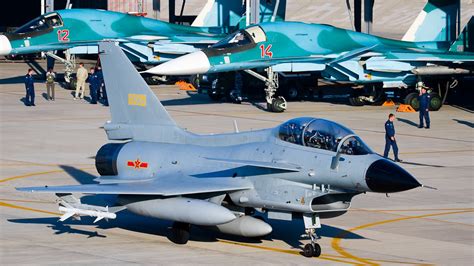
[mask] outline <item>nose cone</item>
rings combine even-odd
[[[201,51],[191,53],[177,58],[169,61],[145,71],[145,73],[160,75],[186,75],[203,74],[207,72],[210,68],[210,63],[206,55]]]
[[[12,48],[10,42],[6,36],[2,35],[0,35],[0,55],[7,55],[11,52]]]
[[[421,186],[421,185],[412,175],[402,168],[396,164],[390,161],[384,159],[380,159],[372,163],[367,170],[366,175],[366,182],[368,187],[374,192],[387,193],[391,193],[403,191],[412,189]]]

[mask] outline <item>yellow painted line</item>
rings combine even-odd
[[[0,179],[0,183],[1,183],[17,179],[25,178],[34,176],[43,175],[54,173],[64,172],[64,170],[60,169],[62,170],[55,170],[39,172],[35,172],[22,175],[14,176],[3,179]]]
[[[49,214],[57,216],[60,216],[61,214],[56,212],[52,212],[38,209],[30,208],[17,205],[11,204],[4,202],[0,201],[0,205],[1,207],[5,207],[17,209],[29,211],[41,213]]]
[[[252,244],[236,242],[224,240],[218,240],[218,242],[228,244],[241,246],[248,247],[265,250],[272,251],[289,254],[301,256],[300,250],[293,250],[277,248],[272,247],[262,246]],[[317,259],[321,259],[328,260],[338,262],[355,265],[361,265],[361,264],[350,261],[333,258],[331,258],[327,255],[322,255]]]
[[[0,201],[12,202],[16,202],[31,203],[43,203],[52,204],[56,202],[48,201],[31,200],[14,199],[6,199],[0,198]]]
[[[343,256],[354,260],[366,265],[380,265],[363,258],[358,257],[350,253],[343,249],[340,245],[341,239],[348,234],[358,230],[385,224],[414,219],[418,219],[423,218],[437,216],[455,214],[473,212],[473,210],[465,210],[463,211],[456,211],[437,213],[429,214],[414,216],[410,216],[393,219],[379,221],[358,226],[347,230],[343,233],[335,237],[332,241],[331,245],[333,249]]]
[[[30,177],[42,175],[54,173],[58,173],[66,171],[63,169],[59,169],[61,170],[53,170],[49,171],[35,172],[22,175],[14,176],[3,179],[0,179],[0,183],[1,183],[17,179],[25,178]],[[78,170],[85,170],[92,169],[92,167],[88,167],[90,168],[81,168]]]

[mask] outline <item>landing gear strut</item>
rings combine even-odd
[[[74,80],[72,77],[72,75],[75,70],[76,65],[75,56],[74,54],[71,54],[69,49],[68,49],[64,51],[65,57],[66,58],[62,58],[52,52],[46,52],[46,55],[59,61],[65,65],[64,77],[65,81],[70,87],[75,88]]]
[[[275,96],[277,90],[279,85],[278,77],[278,73],[273,72],[273,69],[270,67],[266,69],[267,73],[267,78],[254,71],[250,70],[243,70],[247,73],[265,82],[266,87],[265,90],[267,106],[267,110],[273,112],[284,112],[287,108],[287,103],[284,97],[280,96]]]
[[[190,237],[190,224],[186,223],[176,222],[174,222],[172,228],[172,239],[176,244],[180,244],[182,245],[187,243]]]
[[[316,243],[316,240],[320,238],[316,235],[316,229],[321,228],[320,219],[318,214],[304,214],[303,217],[305,228],[306,237],[307,236],[309,236],[311,243],[305,245],[303,249],[303,255],[306,257],[319,257],[321,254],[321,249],[320,245]]]

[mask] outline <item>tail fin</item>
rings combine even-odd
[[[192,24],[192,26],[201,27],[216,27],[233,28],[237,27],[242,28],[246,27],[245,23],[246,17],[245,7],[241,1],[217,0],[208,0],[204,7],[196,18]],[[286,0],[257,0],[257,3],[260,2],[259,9],[259,22],[281,21],[285,19],[286,5]]]
[[[474,16],[473,16],[466,25],[465,27],[456,40],[451,46],[449,50],[449,51],[456,52],[474,52]]]
[[[121,49],[112,42],[101,42],[99,45],[99,53],[111,114],[111,121],[105,124],[104,127],[110,140],[134,140],[177,143],[182,143],[185,132],[178,127],[155,95],[151,90]]]
[[[448,42],[450,44],[456,39],[456,24],[460,7],[460,0],[446,1],[448,0],[428,0],[428,1],[423,10],[419,14],[402,39],[403,41],[422,42],[428,42],[432,41],[441,42]]]

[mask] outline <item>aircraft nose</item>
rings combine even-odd
[[[186,75],[203,74],[207,72],[210,68],[210,63],[207,56],[201,51],[197,51],[174,59],[152,68],[143,72],[146,73],[161,75]]]
[[[387,193],[391,193],[409,190],[418,187],[422,185],[409,173],[401,167],[394,163],[385,159],[381,159],[374,162],[369,166],[367,170],[365,179],[368,187],[374,192]]]
[[[10,42],[6,36],[4,35],[0,35],[0,55],[7,55],[11,52],[12,48]]]

